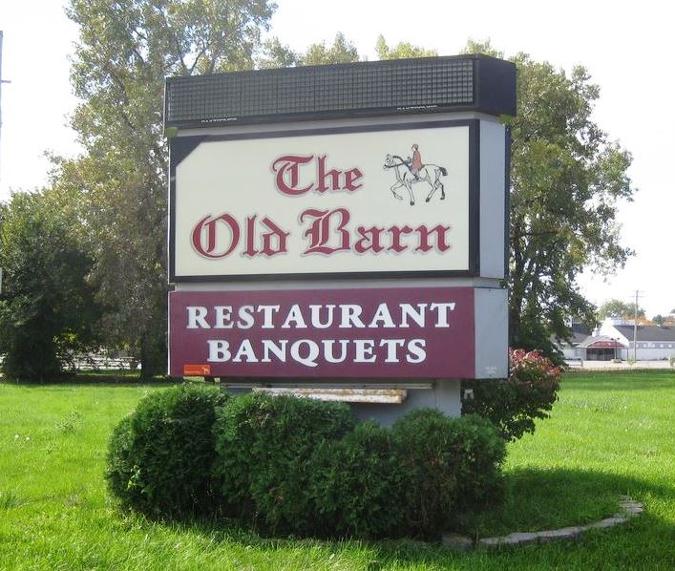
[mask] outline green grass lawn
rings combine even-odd
[[[590,522],[615,513],[618,496],[625,493],[644,503],[647,513],[624,526],[608,530],[591,532],[578,541],[529,546],[497,552],[451,553],[436,545],[411,542],[337,542],[264,539],[243,530],[161,524],[118,513],[106,494],[103,475],[106,441],[112,426],[134,407],[139,398],[158,386],[130,384],[0,385],[0,569],[165,569],[261,569],[288,570],[313,569],[640,569],[675,569],[675,373],[669,371],[633,372],[570,374],[565,378],[552,418],[539,424],[536,433],[510,445],[506,471],[509,493],[503,509],[466,522],[465,532],[483,535],[550,528]]]

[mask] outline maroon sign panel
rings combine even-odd
[[[348,289],[275,291],[175,291],[170,293],[170,374],[176,376],[323,378],[471,378],[475,376],[474,294],[471,288],[439,288]]]

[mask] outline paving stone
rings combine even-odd
[[[600,521],[589,524],[583,527],[586,529],[595,529],[610,528],[620,524],[625,523],[628,519],[624,516],[619,517],[614,517],[606,518]]]
[[[521,544],[536,542],[537,540],[537,532],[523,532],[521,533],[513,533],[506,537],[511,539],[514,543]]]
[[[493,548],[497,547],[502,544],[503,538],[501,537],[490,537],[486,538],[478,539],[478,547],[487,548]]]
[[[521,545],[537,542],[537,533],[531,532],[516,532],[505,536],[481,539],[479,543],[484,546],[489,547],[506,546]]]
[[[466,536],[461,535],[457,534],[444,534],[442,537],[442,544],[446,547],[454,551],[458,551],[462,552],[471,550],[474,546],[472,539]]]
[[[620,505],[625,513],[631,516],[638,515],[644,512],[644,508],[643,505],[637,502],[625,502]]]
[[[610,528],[627,522],[629,518],[636,516],[644,512],[643,504],[634,500],[628,496],[622,496],[619,505],[622,511],[602,520],[583,526],[575,526],[537,532],[512,533],[505,536],[483,538],[478,540],[475,546],[480,548],[491,549],[507,546],[523,545],[538,542],[543,543],[556,540],[575,539],[587,530]],[[443,543],[452,549],[463,551],[469,551],[474,545],[470,538],[454,534],[446,534],[443,538]]]
[[[538,539],[542,542],[547,542],[560,539],[576,539],[584,530],[580,527],[567,527],[565,528],[537,532]]]

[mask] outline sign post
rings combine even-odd
[[[388,422],[411,407],[433,406],[455,416],[460,413],[459,384],[462,378],[495,379],[507,376],[507,293],[501,284],[505,276],[509,139],[497,115],[515,113],[515,69],[511,63],[482,56],[462,56],[246,72],[167,80],[165,122],[171,129],[169,256],[170,292],[170,373],[175,376],[209,376],[242,386],[296,387],[401,388],[407,397],[402,405],[360,404],[359,413]]]

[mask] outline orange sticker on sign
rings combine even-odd
[[[186,376],[210,376],[211,372],[211,367],[207,364],[203,365],[195,364],[185,364],[183,368],[183,374]]]

